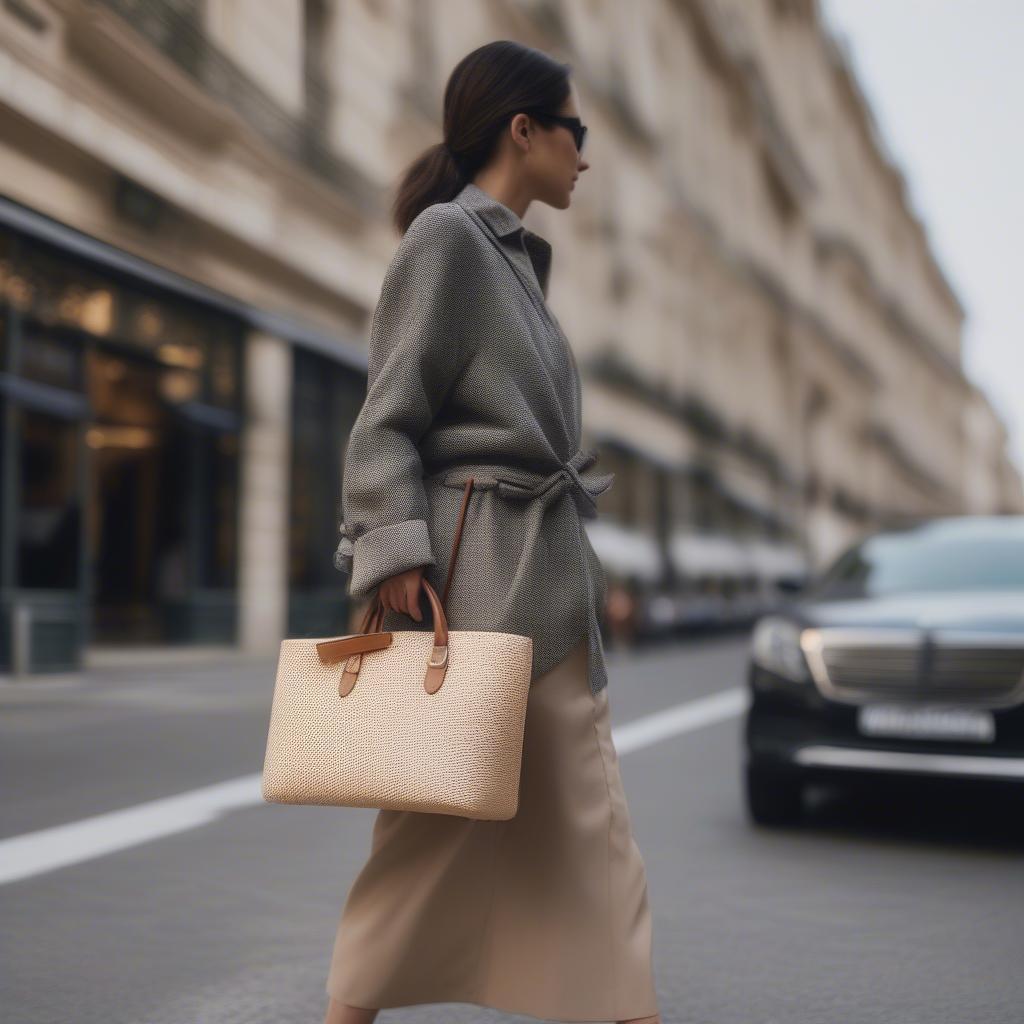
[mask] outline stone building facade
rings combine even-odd
[[[0,7],[0,272],[4,487],[0,521],[0,661],[56,667],[147,649],[211,644],[264,655],[285,635],[329,635],[347,622],[343,585],[332,565],[344,440],[365,388],[365,331],[395,239],[386,219],[392,188],[406,161],[440,137],[440,100],[448,71],[466,51],[493,38],[516,38],[573,64],[592,163],[566,213],[534,204],[525,220],[555,246],[550,298],[585,374],[584,429],[620,482],[605,494],[594,540],[612,575],[632,578],[667,598],[741,598],[747,589],[818,566],[863,531],[912,516],[1022,510],[1020,475],[1007,457],[1005,428],[961,367],[962,305],[942,273],[846,60],[812,0],[23,0]]]

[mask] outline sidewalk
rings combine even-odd
[[[250,672],[260,673],[261,680],[269,671],[271,687],[277,654],[248,654],[232,647],[216,646],[183,646],[155,648],[106,648],[87,651],[85,667],[77,671],[32,674],[21,678],[9,673],[0,673],[0,706],[58,700],[63,696],[81,697],[139,683],[151,686],[195,685],[198,677]]]

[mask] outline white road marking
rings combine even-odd
[[[260,772],[112,812],[103,813],[74,822],[0,840],[0,886],[209,824],[231,810],[264,804]],[[747,707],[747,691],[738,687],[643,716],[611,730],[617,752],[623,754],[740,714]]]
[[[746,710],[750,696],[742,686],[731,689],[697,699],[635,719],[612,730],[613,739],[618,753],[622,754],[651,745],[665,739],[701,728],[740,714]]]
[[[49,828],[0,841],[0,884],[9,883],[195,828],[214,821],[227,811],[263,802],[260,772],[204,787],[173,796],[154,800],[117,811],[104,813],[67,824]]]

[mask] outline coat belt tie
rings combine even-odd
[[[450,486],[464,485],[469,476],[475,477],[474,485],[483,488],[494,488],[498,494],[509,499],[527,501],[542,499],[545,507],[555,501],[566,489],[570,489],[574,502],[583,518],[597,518],[597,497],[611,486],[615,473],[582,475],[598,458],[598,448],[584,449],[580,448],[556,470],[546,475],[512,467],[497,467],[490,465],[475,467],[462,466],[443,474],[443,483]]]

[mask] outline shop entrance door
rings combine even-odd
[[[167,368],[143,356],[110,351],[94,346],[88,351],[86,371],[93,416],[87,428],[86,446],[91,462],[89,526],[92,559],[93,621],[91,637],[93,643],[139,644],[164,643],[181,638],[177,628],[187,596],[186,502],[188,498],[186,427],[160,394]]]

